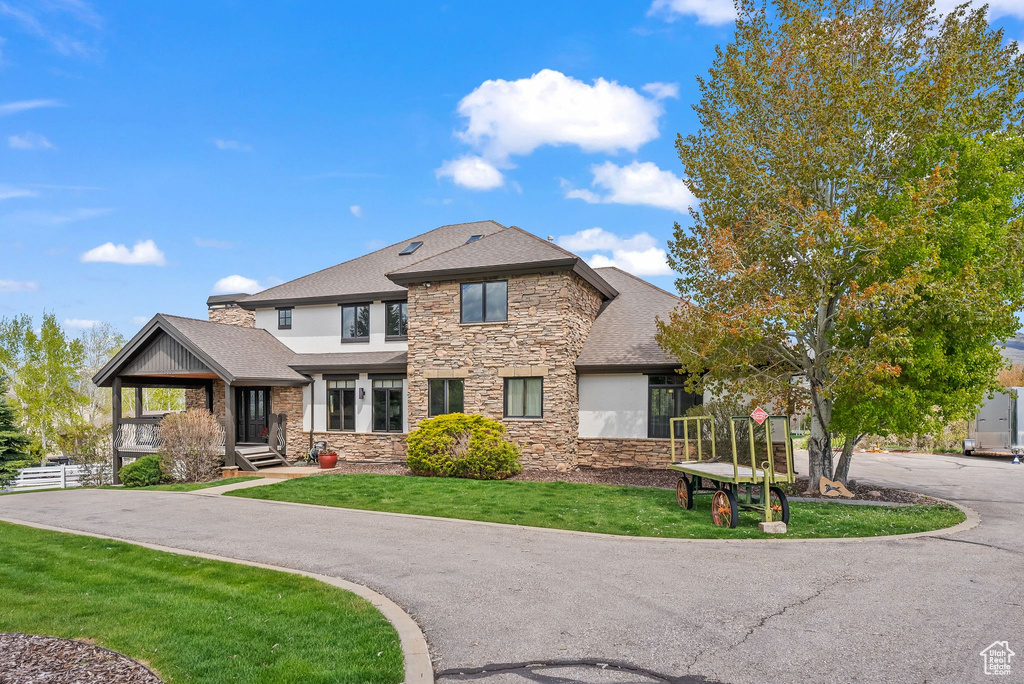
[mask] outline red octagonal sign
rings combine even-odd
[[[751,413],[751,418],[760,425],[770,416],[762,407],[758,407]]]

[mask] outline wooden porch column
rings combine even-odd
[[[139,418],[143,417],[144,399],[143,388],[140,386],[135,388],[135,417]]]
[[[207,410],[213,413],[214,408],[213,404],[214,400],[213,393],[213,381],[207,381],[205,385],[206,406]]]
[[[113,433],[112,450],[112,466],[113,470],[112,479],[113,484],[121,484],[119,473],[122,463],[122,459],[116,443],[120,431],[122,418],[122,383],[120,377],[114,377],[112,387],[112,429]]]
[[[231,383],[225,382],[225,422],[224,426],[225,430],[225,467],[235,467],[236,463],[235,451],[236,441],[236,430],[235,407],[233,399],[233,389]]]

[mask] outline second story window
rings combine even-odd
[[[386,305],[386,324],[385,333],[386,339],[403,339],[407,337],[408,333],[408,325],[407,302],[388,302]]]
[[[497,281],[482,283],[466,283],[461,285],[461,323],[499,322],[507,321],[507,281]]]
[[[369,304],[358,304],[356,305],[344,305],[341,307],[342,313],[342,333],[341,337],[343,342],[350,341],[358,342],[363,341],[368,341],[369,337],[369,329],[370,309]]]
[[[292,326],[292,308],[281,308],[277,310],[278,316],[278,329],[290,329]]]

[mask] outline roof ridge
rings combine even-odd
[[[502,226],[502,229],[486,235],[483,235],[472,243],[466,242],[452,247],[448,249],[433,255],[411,263],[404,265],[400,268],[386,272],[385,276],[399,272],[417,264],[449,253],[467,246],[467,245],[482,242],[488,238],[502,233],[510,229],[511,227]]]
[[[518,231],[532,238],[556,249],[578,260],[582,260],[582,257],[558,245],[552,240],[548,240],[543,238],[517,226],[513,225],[508,228]]]
[[[211,321],[207,319],[201,319],[192,317],[173,314],[158,313],[156,316],[160,316],[166,318],[175,318],[190,321],[204,323],[217,326],[227,326],[235,329],[250,330],[259,330],[270,334],[266,329],[253,326],[242,326],[234,324],[217,321]],[[271,334],[271,335],[275,339],[279,339],[274,336]]]
[[[632,279],[640,283],[681,301],[686,301],[680,296],[672,293],[620,268],[616,266],[595,267],[594,271],[607,270],[615,270]]]
[[[441,229],[467,225],[474,223],[485,223],[490,222],[502,227],[498,232],[508,228],[493,219],[486,219],[481,221],[471,221],[459,223],[442,225],[427,231],[369,252],[297,277],[248,296],[250,297],[265,293],[282,286],[344,265],[395,247],[406,241],[414,241],[419,238]],[[409,266],[431,257],[424,257],[417,261],[409,262]],[[249,297],[238,300],[244,302]]]

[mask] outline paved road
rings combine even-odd
[[[1024,681],[1024,533],[1024,468],[1000,459],[877,454],[856,456],[852,477],[881,484],[915,483],[919,490],[964,502],[981,514],[982,522],[976,529],[943,537],[857,542],[737,543],[610,539],[539,530],[414,519],[372,513],[311,509],[252,500],[173,493],[88,490],[0,497],[0,517],[20,519],[319,572],[360,582],[393,598],[416,618],[430,642],[439,682],[470,680],[494,684],[533,682],[957,682],[984,681],[980,651],[995,640],[1008,640],[1020,659],[1008,681]]]

